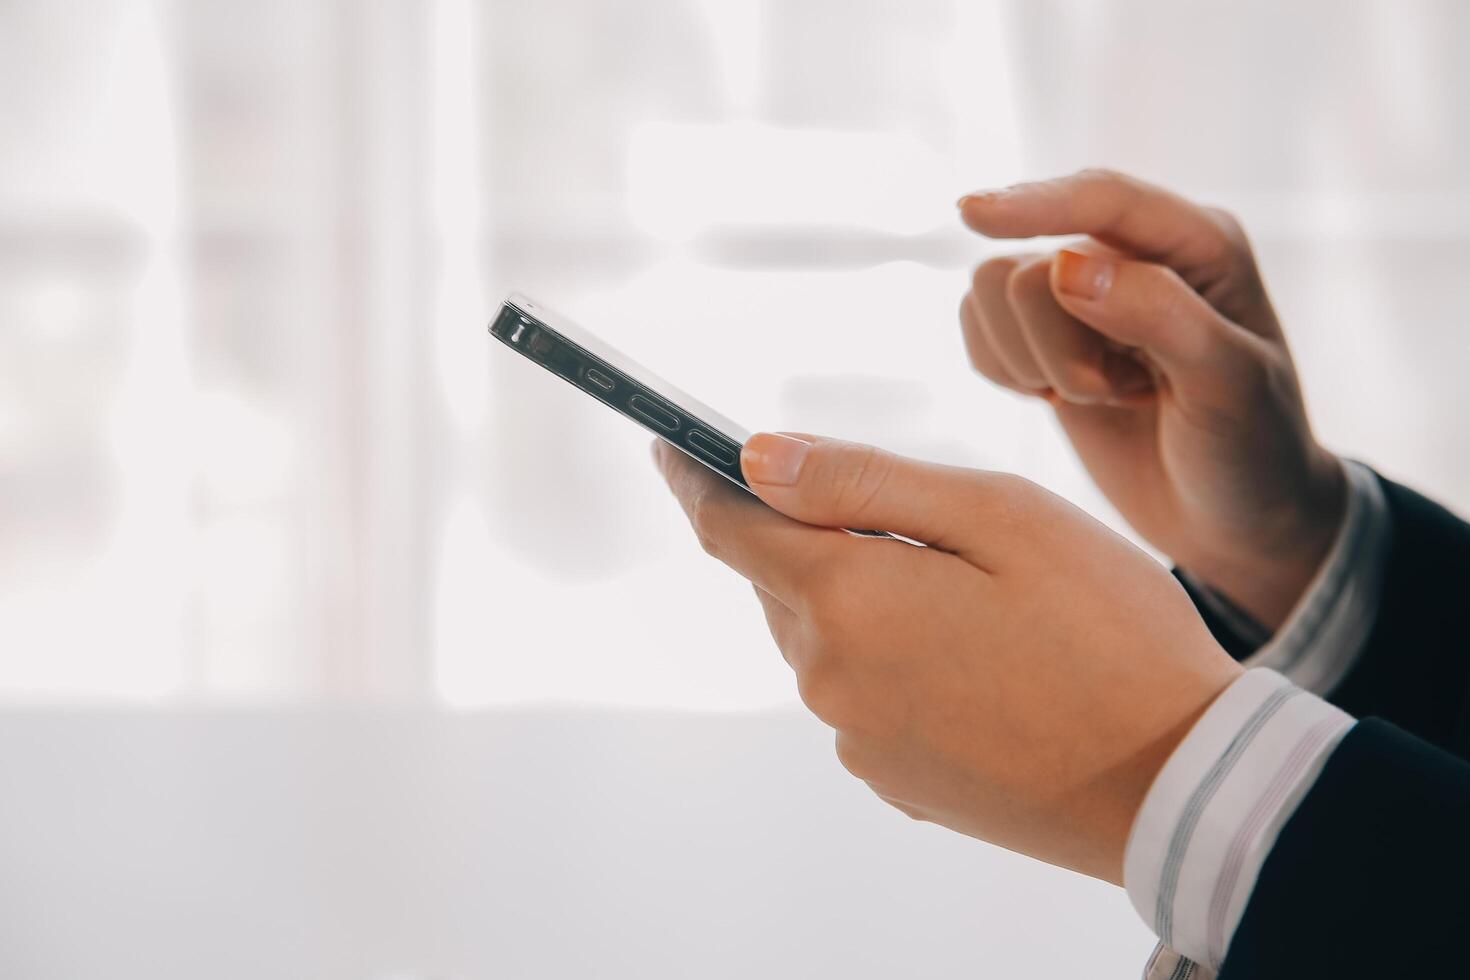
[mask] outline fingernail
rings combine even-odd
[[[1062,292],[1085,299],[1098,300],[1106,296],[1113,282],[1115,263],[1110,260],[1064,249],[1057,254],[1057,283]]]
[[[960,197],[956,203],[957,208],[962,209],[970,202],[987,203],[996,199],[1005,193],[1006,189],[989,189],[970,193]]]
[[[749,482],[775,486],[793,486],[797,481],[811,443],[789,436],[771,433],[758,433],[746,442],[741,453],[741,469]]]

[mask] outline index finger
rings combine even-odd
[[[704,550],[792,609],[800,609],[809,583],[820,577],[838,557],[838,549],[848,542],[844,531],[805,524],[783,515],[659,439],[654,444],[654,457],[670,488],[689,519]]]
[[[1166,264],[1186,278],[1222,271],[1238,252],[1238,244],[1216,213],[1156,186],[1113,171],[1092,169],[1058,179],[1018,184],[1006,189],[969,195],[959,201],[962,218],[971,229],[993,238],[1027,238],[1039,236],[1084,234],[1146,260]]]

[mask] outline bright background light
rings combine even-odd
[[[946,190],[965,185],[964,179],[941,153],[912,134],[812,131],[737,122],[717,124],[646,123],[632,132],[628,165],[628,200],[636,229],[657,237],[683,241],[712,226],[843,227],[896,234],[918,234],[948,223]]]
[[[818,953],[856,942],[850,975],[906,964],[910,974],[973,967],[1025,976],[1028,951],[1047,945],[1050,972],[1131,973],[1149,941],[1118,894],[968,843],[882,822],[832,765],[826,734],[804,716],[746,584],[703,556],[648,461],[644,433],[492,343],[484,328],[502,295],[520,289],[565,312],[749,428],[795,428],[863,439],[925,457],[1025,473],[1117,525],[1040,405],[989,388],[966,367],[954,312],[973,265],[998,248],[961,231],[952,201],[976,188],[1098,164],[1132,171],[1237,211],[1252,231],[1326,441],[1459,507],[1470,506],[1460,282],[1470,251],[1470,133],[1461,110],[1470,7],[1445,1],[1173,4],[1167,0],[647,0],[206,2],[22,0],[0,5],[0,526],[0,727],[45,749],[15,756],[15,779],[34,764],[33,809],[0,808],[0,866],[34,868],[0,896],[0,973],[83,976],[32,900],[100,825],[48,838],[74,807],[49,779],[58,761],[100,813],[122,805],[186,893],[209,862],[180,844],[177,821],[261,833],[262,859],[215,869],[269,880],[241,898],[321,888],[317,924],[348,908],[388,952],[355,960],[356,940],[318,928],[317,961],[267,930],[279,975],[561,975],[746,975],[822,971]],[[535,907],[601,894],[570,918],[598,958],[536,968],[536,929],[509,929],[435,958],[442,923],[517,895]],[[716,949],[698,905],[667,898],[702,881],[726,886],[710,915],[747,923],[752,940],[690,969],[641,917]],[[282,730],[349,774],[295,770],[232,797],[200,773],[271,770]],[[715,782],[673,792],[700,760],[658,753],[686,741],[741,776],[738,807]],[[429,897],[413,926],[353,881],[356,875]],[[183,718],[194,757],[116,720]],[[347,839],[362,847],[317,881],[285,852],[331,850]],[[825,909],[796,937],[767,893],[786,891]],[[158,928],[208,938],[212,917],[162,903]],[[99,904],[93,934],[164,946]],[[458,857],[488,841],[476,867],[511,872],[454,878]],[[259,722],[260,755],[243,750],[232,711]],[[361,737],[388,762],[378,769],[337,746]],[[105,872],[117,895],[139,890],[125,862]],[[640,792],[675,814],[648,831]],[[443,864],[403,856],[432,835]],[[428,781],[432,816],[402,804]],[[882,868],[855,884],[851,853]],[[1046,908],[1066,910],[1067,924],[1037,925]],[[905,961],[916,934],[930,959]]]

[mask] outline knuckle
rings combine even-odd
[[[696,528],[696,538],[702,551],[711,558],[720,559],[722,554],[719,543],[715,536],[706,530]]]
[[[1025,526],[1028,517],[1035,509],[1045,493],[1040,486],[1025,478],[1009,472],[986,472],[976,474],[981,483],[981,491],[990,502],[991,518],[1011,526]]]
[[[1077,175],[1079,190],[1091,197],[1108,202],[1114,214],[1108,225],[1117,223],[1149,190],[1148,186],[1132,176],[1107,167],[1086,168]],[[1107,228],[1095,229],[1094,234]]]
[[[1099,363],[1090,363],[1079,359],[1069,358],[1051,367],[1053,387],[1065,401],[1082,404],[1095,403],[1110,394],[1110,387]]]
[[[914,822],[925,823],[929,822],[928,818],[922,810],[915,806],[905,803],[895,803],[894,806],[905,816]]]
[[[859,779],[866,780],[874,775],[869,753],[865,751],[860,741],[849,733],[838,731],[835,740],[835,751],[838,761],[847,772]]]
[[[911,804],[893,797],[879,793],[879,797],[890,806],[897,810],[906,817],[917,822],[929,822],[927,818],[919,808]]]
[[[1174,323],[1183,318],[1192,308],[1193,290],[1174,269],[1157,263],[1144,263],[1140,269],[1140,274],[1148,280],[1147,294],[1161,321],[1166,324]]]
[[[1075,175],[1081,182],[1090,184],[1118,186],[1131,188],[1135,183],[1132,177],[1110,167],[1085,167]]]
[[[1215,353],[1222,321],[1216,311],[1174,269],[1155,264],[1147,264],[1143,270],[1149,281],[1147,292],[1151,306],[1149,321],[1155,331],[1167,331],[1180,355],[1191,360],[1205,360]]]
[[[1076,175],[1084,179],[1098,181],[1114,180],[1119,179],[1122,175],[1112,168],[1100,166],[1090,166],[1081,169]]]
[[[1203,209],[1211,220],[1219,229],[1223,236],[1233,245],[1243,250],[1248,249],[1248,239],[1243,225],[1234,213],[1217,206],[1208,206]]]
[[[894,471],[894,459],[891,454],[872,446],[860,446],[839,466],[828,467],[825,475],[827,498],[833,501],[838,513],[850,515],[854,520],[861,521],[884,490]]]
[[[993,492],[1002,498],[1020,503],[1031,502],[1040,491],[1040,487],[1032,481],[1015,473],[1005,472],[989,473],[989,481]]]
[[[1203,209],[1209,221],[1217,228],[1221,238],[1225,275],[1221,281],[1225,286],[1226,292],[1243,287],[1254,293],[1263,289],[1249,237],[1242,223],[1232,212],[1216,206],[1208,206]]]
[[[708,492],[700,491],[691,497],[688,504],[688,516],[700,547],[708,555],[718,558],[721,553],[721,546],[714,529],[716,524],[715,513],[717,506]]]
[[[836,658],[828,652],[820,653],[813,651],[813,655],[804,663],[797,677],[798,694],[803,702],[814,715],[825,723],[835,728],[843,728],[855,715],[853,698]]]

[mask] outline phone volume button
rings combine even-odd
[[[735,464],[738,458],[737,452],[720,441],[698,429],[691,429],[687,436],[687,441],[690,447],[698,455],[724,466],[731,466]]]
[[[629,408],[638,415],[657,427],[670,432],[678,432],[679,424],[679,418],[672,413],[640,395],[633,395],[629,402]]]

